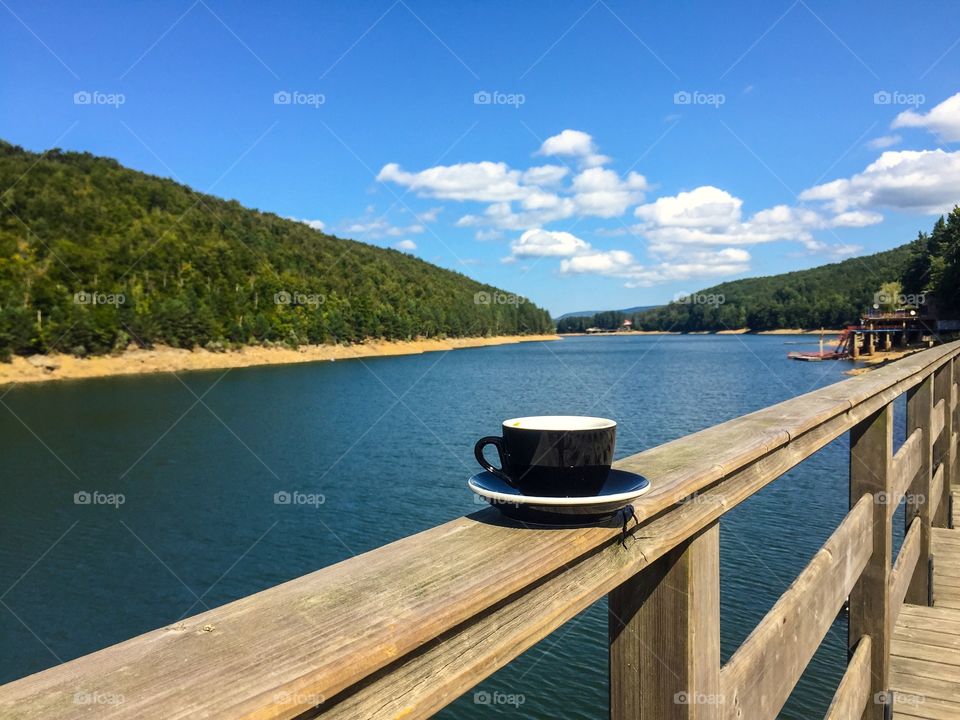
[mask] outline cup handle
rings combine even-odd
[[[479,464],[487,471],[504,481],[512,487],[516,487],[510,479],[503,470],[505,454],[504,444],[502,438],[497,436],[486,436],[477,441],[475,448],[475,456]],[[484,449],[488,445],[493,445],[496,447],[501,464],[501,468],[497,468],[487,461],[483,453]]]

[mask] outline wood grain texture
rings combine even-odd
[[[899,505],[900,501],[905,495],[921,467],[923,460],[922,448],[923,432],[918,427],[908,437],[895,454],[892,465],[892,477],[893,495],[892,500],[888,505],[888,510],[891,515],[895,512]]]
[[[858,642],[826,714],[823,720],[860,720],[863,715],[872,696],[871,667],[871,638],[866,634]]]
[[[647,569],[616,588],[609,596],[610,713],[611,720],[715,720],[719,717],[721,698],[719,684],[720,661],[719,610],[719,523],[714,523],[696,536],[663,556]]]
[[[864,495],[855,505],[838,528],[721,670],[721,692],[725,699],[722,709],[727,719],[773,720],[782,708],[797,681],[836,617],[872,553],[872,530],[875,504],[872,495]]]
[[[919,558],[921,525],[919,518],[915,518],[905,536],[889,579],[889,614],[890,622],[894,624],[898,617]]]
[[[893,479],[893,404],[891,403],[853,428],[850,433],[850,500],[851,506],[865,496],[871,497],[876,507],[869,533],[871,554],[849,597],[848,648],[852,652],[863,636],[871,636],[870,678],[870,696],[887,691],[889,679],[889,651],[891,623],[890,581],[892,556],[892,514],[889,508],[894,502]],[[863,720],[882,720],[883,706],[874,703],[864,707]]]
[[[933,379],[932,374],[907,392],[907,432],[911,434],[918,429],[922,432],[923,438],[921,448],[921,466],[908,489],[905,513],[905,523],[907,528],[916,516],[921,522],[919,558],[906,595],[906,602],[913,604],[928,604],[928,561],[930,550],[930,537],[931,521],[930,504],[933,463],[933,446],[931,433],[933,412]]]

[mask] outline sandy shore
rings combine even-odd
[[[468,348],[561,339],[556,335],[527,335],[468,338],[453,338],[444,340],[426,339],[407,341],[373,341],[351,345],[312,345],[296,349],[250,346],[237,351],[213,352],[201,349],[189,350],[160,346],[149,349],[129,350],[119,355],[101,356],[83,359],[61,354],[13,358],[12,363],[0,363],[0,386],[11,383],[27,383],[86,378],[209,369],[222,369],[266,365],[343,360],[358,358],[403,355]]]

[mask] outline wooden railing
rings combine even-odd
[[[850,660],[827,717],[882,719],[889,689],[891,628],[903,603],[929,604],[930,527],[946,524],[949,488],[956,483],[958,342],[918,353],[889,366],[758,411],[624,459],[616,466],[648,476],[653,489],[634,506],[639,522],[624,543],[620,528],[537,529],[518,527],[486,509],[131,640],[0,687],[0,715],[4,718],[381,718],[424,718],[439,710],[596,601],[609,595],[610,717],[620,720],[676,718],[760,720],[776,716],[848,597]],[[727,663],[721,666],[719,634],[719,520],[726,512],[847,431],[850,435],[850,510],[838,528]],[[893,454],[893,400],[907,392],[907,442]],[[897,558],[892,557],[892,515],[905,495],[908,528]],[[112,703],[78,702],[77,698],[114,698]]]

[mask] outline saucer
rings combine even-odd
[[[546,524],[579,524],[606,519],[612,516],[649,490],[650,484],[646,478],[637,474],[612,468],[599,493],[589,496],[558,497],[525,495],[500,478],[489,472],[478,473],[468,480],[468,485],[472,491],[495,507],[503,514],[514,519]]]

